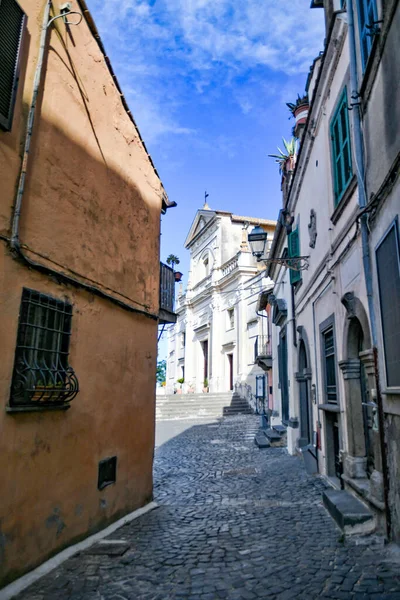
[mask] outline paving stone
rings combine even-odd
[[[15,600],[181,600],[316,600],[322,598],[333,600],[400,600],[399,567],[391,563],[385,547],[366,543],[358,545],[346,538],[340,541],[338,529],[322,505],[322,493],[328,488],[320,477],[307,475],[299,458],[288,455],[284,448],[272,446],[261,453],[252,440],[260,427],[256,416],[223,417],[211,426],[201,421],[187,421],[181,432],[156,450],[154,469],[154,496],[159,508],[124,526],[112,535],[112,540],[124,540],[129,547],[123,556],[94,555],[84,552],[71,558],[20,594]],[[169,427],[168,423],[160,422],[156,427]],[[222,443],[210,443],[218,438]]]

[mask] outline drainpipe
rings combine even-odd
[[[387,532],[388,538],[390,538],[391,522],[388,499],[389,491],[389,482],[384,434],[384,416],[382,400],[380,391],[377,352],[377,341],[376,318],[373,300],[373,290],[371,260],[369,249],[367,215],[364,211],[360,218],[361,228],[362,256],[367,295],[371,332],[375,363],[376,396],[379,419],[379,427],[382,461]],[[354,102],[352,106],[352,116],[355,147],[355,158],[358,189],[358,200],[360,209],[365,208],[367,201],[366,197],[363,134],[361,125],[357,70],[356,47],[354,24],[353,0],[347,0],[349,46],[350,70],[351,98]]]
[[[23,159],[19,181],[12,222],[12,229],[11,233],[10,246],[13,251],[20,253],[19,224],[23,194],[24,192],[28,161],[33,129],[37,101],[41,79],[49,18],[51,4],[51,0],[47,0],[44,11],[38,59],[34,79],[32,101],[30,106],[27,124],[27,131],[25,141]]]

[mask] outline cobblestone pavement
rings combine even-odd
[[[18,596],[19,600],[166,600],[170,599],[195,600],[246,600],[261,599],[282,600],[323,598],[365,600],[400,600],[400,565],[376,538],[345,540],[321,504],[321,495],[325,484],[320,478],[308,476],[298,458],[288,456],[283,448],[257,449],[253,442],[254,431],[258,425],[258,419],[252,416],[228,417],[215,423],[186,423],[187,429],[157,448],[155,468],[155,499],[161,506],[113,533],[109,538],[129,541],[130,547],[123,556],[98,556],[86,551],[70,559]]]

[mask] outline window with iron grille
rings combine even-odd
[[[0,0],[0,127],[8,131],[11,129],[13,115],[19,76],[20,52],[26,17],[24,13],[15,0]]]
[[[335,206],[339,204],[353,176],[351,152],[350,133],[348,111],[347,89],[345,87],[341,96],[330,126],[334,188]]]
[[[69,346],[71,330],[72,310],[72,304],[35,291],[24,288],[22,294],[14,368],[11,390],[10,407],[28,407],[43,408],[68,404],[76,396],[79,390],[78,381],[73,370],[68,363]]]
[[[376,259],[379,289],[380,305],[383,339],[387,387],[400,387],[400,371],[399,366],[400,352],[400,250],[398,228],[398,224],[397,219],[391,226],[388,232],[376,250]]]
[[[363,71],[364,71],[372,48],[374,36],[374,25],[378,18],[377,13],[376,0],[357,0],[357,6],[359,26],[359,33],[361,52],[361,56]]]
[[[325,397],[327,403],[337,403],[336,365],[335,346],[334,332],[333,325],[322,332],[322,348],[324,364],[325,386]]]

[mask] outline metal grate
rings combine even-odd
[[[15,0],[1,0],[0,3],[0,126],[6,130],[11,130],[12,119],[19,77],[19,73],[20,51],[25,22],[25,14]]]
[[[100,461],[98,467],[98,489],[101,490],[110,485],[116,482],[117,457],[113,456]]]
[[[72,307],[70,303],[47,296],[36,291],[24,288],[22,295],[15,360],[11,392],[10,406],[46,406],[69,402],[75,397],[79,390],[78,381],[73,370],[68,364],[68,359],[72,314]]]

